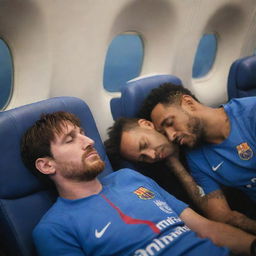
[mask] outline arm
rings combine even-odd
[[[203,206],[205,202],[204,197],[203,199],[204,194],[201,193],[200,188],[196,183],[192,176],[191,176],[180,161],[177,156],[173,156],[173,157],[168,158],[166,164],[177,177],[181,182],[183,186],[193,201],[200,210],[203,210],[204,208]]]
[[[175,174],[180,180],[190,196],[193,201],[197,206],[205,215],[207,217],[213,220],[226,223],[244,230],[251,233],[256,234],[256,221],[251,219],[240,213],[236,211],[231,210],[228,204],[224,195],[221,190],[217,190],[210,193],[206,195],[202,195],[198,186],[191,175],[187,171],[177,158],[174,157],[167,160],[167,164],[172,170]]]
[[[242,253],[250,256],[250,247],[252,243],[256,237],[236,228],[233,227],[226,224],[217,222],[211,221],[203,217],[192,210],[193,209],[188,208],[181,213],[180,217],[190,229],[194,231],[199,236],[203,238],[209,238],[212,242],[218,246],[228,247],[232,252],[237,253]]]
[[[203,210],[208,218],[212,219],[213,220],[223,222],[242,229],[253,234],[256,234],[256,221],[249,218],[243,214],[233,210],[231,210],[228,204],[224,195],[221,190],[216,190],[218,191],[214,191],[207,195],[203,197],[205,201]]]

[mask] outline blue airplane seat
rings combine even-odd
[[[125,87],[121,90],[121,97],[112,99],[111,104],[111,108],[112,114],[114,121],[120,117],[135,117],[140,109],[143,101],[147,96],[150,92],[153,89],[164,83],[170,82],[177,85],[181,85],[182,83],[180,79],[175,76],[164,74],[160,74],[143,77],[139,77],[134,79],[127,82]],[[161,186],[167,191],[181,200],[191,205],[193,204],[190,200],[186,192],[182,189],[182,185],[175,175],[161,162],[152,164],[147,164],[133,163],[129,161],[124,160],[117,166],[112,165],[114,169],[117,170],[124,167],[133,169],[153,179]]]
[[[87,136],[91,138],[95,141],[95,146],[102,158],[106,163],[105,169],[101,177],[113,171],[106,154],[93,117],[86,103],[80,99],[73,97],[56,97],[5,111],[0,112],[0,149],[1,153],[0,164],[0,245],[6,256],[32,256],[36,255],[35,249],[33,245],[31,234],[34,227],[43,215],[56,199],[56,194],[44,185],[26,169],[22,162],[20,154],[20,140],[25,131],[29,127],[38,119],[42,113],[48,113],[58,111],[67,111],[76,114],[81,120],[81,122]]]
[[[229,72],[228,81],[228,99],[244,97],[252,96],[256,96],[256,56],[254,55],[252,56],[248,56],[237,60],[232,64]]]
[[[113,119],[115,120],[122,116],[123,117],[135,117],[141,106],[143,101],[152,89],[157,87],[161,84],[170,82],[179,85],[181,84],[181,80],[175,76],[164,74],[160,74],[158,75],[154,75],[139,77],[126,82],[126,85],[122,87],[121,92],[121,98],[113,98],[110,103],[111,110]]]

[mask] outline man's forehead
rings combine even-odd
[[[160,103],[153,109],[153,110],[151,113],[151,118],[155,126],[156,130],[160,130],[161,128],[167,120],[168,119],[173,118],[175,114],[175,108],[177,111],[178,107],[178,106],[174,104],[165,105]]]
[[[131,130],[123,132],[121,140],[121,150],[124,152],[132,151],[133,152],[138,150],[139,148],[139,142],[141,139],[142,135],[134,129]]]
[[[151,118],[155,125],[155,122],[159,123],[161,119],[162,121],[163,117],[163,116],[165,112],[165,108],[166,108],[162,103],[158,103],[153,109],[151,113]]]
[[[74,129],[78,128],[77,127],[76,125],[69,121],[65,120],[64,120],[60,122],[56,127],[54,131],[54,138],[56,139],[64,136]]]
[[[143,127],[137,126],[139,127],[135,127],[135,128],[128,131],[126,132],[129,134],[130,138],[137,141],[137,143],[138,143],[147,136],[147,129],[144,127]]]

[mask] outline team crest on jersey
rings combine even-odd
[[[146,200],[151,199],[155,197],[154,193],[146,188],[142,187],[139,187],[138,189],[133,192],[141,199]]]
[[[248,144],[249,143],[246,142],[242,143],[237,146],[236,146],[238,153],[239,157],[243,160],[247,160],[251,159],[253,155],[253,151],[252,150]]]
[[[154,202],[160,209],[166,213],[170,214],[170,213],[174,212],[172,210],[166,202],[159,200],[155,200]]]

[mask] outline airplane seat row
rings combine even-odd
[[[33,228],[43,215],[56,199],[56,193],[49,188],[45,186],[32,174],[26,169],[22,162],[20,154],[20,142],[22,134],[38,119],[42,113],[49,113],[57,111],[66,111],[74,113],[81,119],[81,123],[87,135],[95,141],[95,147],[106,164],[105,170],[101,175],[101,177],[113,171],[108,159],[94,120],[87,104],[83,101],[74,97],[56,97],[27,105],[6,111],[0,112],[0,150],[2,153],[0,160],[0,246],[6,256],[32,256],[36,255],[31,236]]]
[[[33,228],[42,216],[53,203],[56,198],[55,192],[46,187],[26,169],[22,162],[20,154],[20,139],[25,130],[29,127],[39,118],[42,113],[46,113],[58,111],[68,111],[74,113],[81,119],[82,125],[87,135],[95,141],[95,146],[102,158],[106,163],[105,169],[101,177],[113,171],[107,156],[94,120],[87,104],[83,101],[74,97],[56,97],[5,111],[0,112],[0,147],[2,154],[0,161],[0,242],[1,251],[3,249],[6,256],[32,256],[36,255],[31,236]],[[171,82],[177,84],[181,84],[181,80],[175,76],[167,75],[153,75],[155,76],[142,77],[129,81],[123,90],[120,98],[112,100],[111,104],[111,108],[114,120],[121,116],[131,117],[135,116],[143,100],[152,88],[157,87],[160,83]],[[189,201],[176,178],[167,170],[158,165],[152,165],[150,169],[146,168],[139,170],[140,166],[134,166],[134,168],[153,178],[168,191],[184,201]],[[254,62],[256,57],[252,56],[243,59],[234,64],[234,69],[229,76],[229,87],[231,82],[236,87],[241,89],[239,83],[253,87],[255,66]],[[244,96],[237,93],[237,97]],[[232,82],[237,78],[237,83]]]

